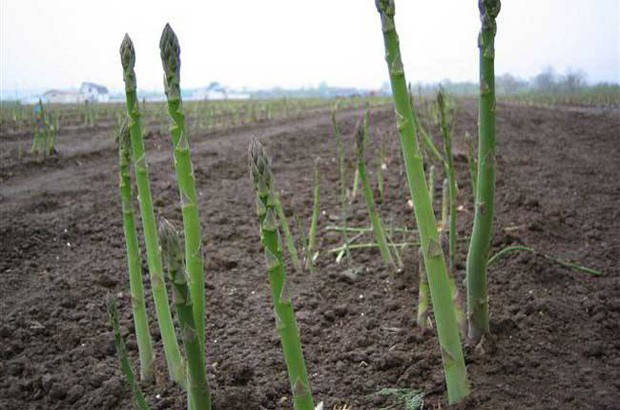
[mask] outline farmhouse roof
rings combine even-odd
[[[100,94],[107,94],[109,90],[105,86],[90,82],[83,82],[80,87],[81,89],[87,87],[93,88]]]

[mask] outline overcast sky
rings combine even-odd
[[[144,89],[162,89],[162,72],[158,47],[160,33],[166,22],[170,23],[180,39],[182,50],[182,86],[186,88],[204,86],[213,80],[232,86],[267,87],[276,86],[291,87],[315,85],[321,81],[334,85],[376,88],[387,79],[380,23],[373,0],[296,0],[158,1],[0,0],[1,14],[0,35],[1,89],[62,88],[78,87],[82,81],[92,81],[120,90],[123,84],[118,49],[125,32],[130,33],[136,48],[138,86]],[[589,82],[607,81],[620,82],[620,0],[503,0],[496,44],[496,73],[510,72],[526,79],[550,65],[562,74],[567,68],[583,69]],[[408,81],[432,82],[448,78],[455,81],[477,79],[477,34],[479,27],[477,0],[396,0],[397,23]]]

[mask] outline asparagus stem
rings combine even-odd
[[[160,50],[162,65],[165,73],[164,82],[169,116],[172,118],[171,135],[174,148],[174,162],[179,190],[185,241],[185,257],[189,279],[196,328],[203,356],[205,351],[205,280],[201,230],[194,174],[188,135],[186,131],[185,116],[183,112],[180,85],[180,46],[176,35],[168,23],[166,25],[160,38]]]
[[[188,402],[192,405],[192,410],[211,410],[211,405],[210,393],[206,377],[205,360],[200,340],[198,336],[196,323],[193,310],[193,302],[184,269],[184,258],[181,246],[179,234],[171,223],[162,218],[159,229],[159,234],[161,242],[163,258],[167,267],[169,279],[172,285],[172,289],[184,347],[186,353],[187,369]]]
[[[475,155],[475,148],[473,139],[467,131],[464,138],[468,147],[468,155],[467,159],[472,189],[472,194],[475,202],[476,192],[477,168],[477,161]]]
[[[394,261],[393,256],[388,246],[382,222],[380,217],[377,211],[373,193],[367,176],[364,156],[365,136],[368,137],[368,111],[366,111],[362,121],[362,127],[358,127],[356,134],[357,158],[357,166],[358,172],[362,186],[363,195],[367,206],[375,238],[384,262],[387,268],[396,271],[400,270]]]
[[[144,234],[152,291],[155,304],[156,313],[161,333],[169,374],[173,380],[183,386],[185,385],[185,365],[182,359],[173,325],[163,273],[160,247],[151,194],[147,161],[141,123],[141,116],[137,99],[137,86],[134,68],[135,62],[135,53],[132,40],[125,34],[120,50],[121,60],[125,85],[126,100],[133,160]]]
[[[447,166],[446,170],[449,184],[449,270],[454,276],[456,263],[456,250],[457,236],[456,225],[457,219],[456,206],[457,208],[456,197],[457,193],[456,180],[452,150],[452,135],[448,125],[444,92],[440,89],[437,95],[437,103],[439,111],[440,125],[442,135],[444,151],[444,155]]]
[[[139,387],[127,355],[124,341],[121,334],[119,320],[119,315],[116,298],[110,297],[107,302],[107,310],[109,319],[113,328],[115,344],[119,359],[122,371],[132,392],[134,403],[137,409],[144,410],[149,410],[149,407]]]
[[[481,30],[478,38],[480,70],[479,134],[478,167],[476,188],[475,211],[474,222],[467,260],[467,296],[469,330],[468,335],[473,342],[477,342],[489,332],[488,304],[487,287],[487,262],[492,233],[492,226],[494,211],[495,170],[495,115],[496,105],[495,100],[494,55],[494,39],[497,29],[495,20],[500,10],[501,5],[500,0],[479,0],[479,6],[481,21]]]
[[[280,196],[277,192],[274,197],[275,201],[274,205],[284,233],[285,239],[292,263],[294,267],[297,272],[302,272],[302,267],[301,262],[298,255],[294,239],[291,233],[289,224],[282,205]]]
[[[385,143],[385,139],[382,133],[381,139],[381,143],[379,151],[379,158],[377,170],[377,186],[381,203],[385,202],[384,183],[384,168],[386,169],[387,165],[386,164]]]
[[[314,187],[313,191],[314,193],[312,217],[308,235],[308,243],[306,255],[306,268],[312,271],[314,267],[314,255],[316,244],[316,237],[319,214],[320,214],[320,193],[319,164],[318,157],[315,161],[314,176]]]
[[[420,328],[425,329],[429,327],[429,286],[427,277],[424,266],[423,248],[419,248],[418,257],[419,288],[418,297],[417,324]]]
[[[275,309],[276,327],[279,333],[290,382],[295,410],[314,410],[314,405],[310,388],[298,329],[292,305],[290,287],[288,283],[282,257],[281,242],[279,232],[279,226],[274,207],[274,195],[272,183],[272,176],[269,161],[262,145],[254,139],[249,146],[250,171],[257,195],[257,211],[260,224],[261,242],[264,247],[267,265],[268,276],[271,287],[273,304]]]
[[[442,186],[442,191],[441,214],[441,218],[439,226],[441,231],[445,230],[448,223],[449,207],[449,182],[447,178],[444,178]]]
[[[141,259],[133,206],[133,195],[130,176],[131,148],[129,130],[126,119],[122,124],[119,134],[119,184],[123,217],[123,226],[126,245],[129,280],[132,303],[133,317],[140,360],[140,378],[144,381],[151,381],[153,377],[154,358],[151,335],[149,329],[142,278]]]
[[[423,248],[419,248],[418,255],[418,263],[419,285],[417,319],[417,324],[420,328],[425,329],[429,327],[429,296],[430,292],[426,272],[424,266]],[[434,201],[435,183],[435,166],[431,164],[428,177],[428,182],[431,205]],[[442,198],[442,219],[441,226],[445,223],[444,209],[445,195]],[[413,95],[411,92],[411,84],[409,84],[409,92],[411,104],[413,104]]]
[[[336,115],[338,107],[338,103],[336,103],[333,108],[331,114],[333,133],[336,140],[338,153],[339,174],[340,180],[340,195],[341,217],[344,228],[342,232],[343,240],[345,248],[345,254],[349,262],[351,262],[351,256],[348,250],[348,242],[349,244],[347,226],[348,211],[347,190],[347,180],[345,158],[345,152],[341,134],[337,122]]]
[[[399,42],[394,20],[395,7],[394,0],[376,0],[376,5],[381,17],[386,54],[386,60],[389,72],[397,120],[410,194],[414,204],[415,215],[420,234],[425,264],[437,327],[437,331],[441,348],[449,402],[454,403],[459,402],[470,393],[461,345],[458,326],[443,254],[440,244],[435,217],[425,179],[422,156],[418,145],[413,115],[408,96],[405,75],[400,53]]]
[[[452,149],[452,131],[448,124],[445,96],[441,88],[437,95],[437,104],[442,135],[446,168],[445,169],[447,175],[448,187],[448,202],[447,207],[449,208],[448,249],[449,258],[448,273],[448,277],[452,293],[458,323],[464,338],[466,335],[466,321],[461,299],[455,279],[456,272],[457,242],[457,186]],[[443,212],[446,206],[442,204],[442,229],[445,233],[446,226]],[[444,200],[446,188],[444,179]]]

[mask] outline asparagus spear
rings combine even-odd
[[[319,160],[318,157],[315,161],[314,175],[313,204],[313,209],[311,218],[311,222],[308,234],[308,238],[306,254],[306,268],[312,270],[314,267],[314,254],[316,246],[316,239],[318,220],[320,213],[320,190],[319,167]]]
[[[191,297],[193,302],[194,317],[202,351],[204,357],[205,343],[205,291],[204,266],[201,229],[197,201],[197,196],[189,143],[189,137],[186,132],[185,117],[183,113],[180,86],[180,47],[177,37],[169,24],[165,25],[160,41],[160,50],[162,63],[165,74],[164,83],[168,106],[168,112],[173,121],[171,129],[171,135],[174,148],[174,162],[180,194],[185,240],[185,255],[190,282]]]
[[[133,206],[133,195],[130,176],[131,144],[126,118],[122,123],[119,135],[119,160],[120,190],[123,218],[123,225],[126,244],[129,279],[135,330],[140,359],[140,376],[142,381],[150,381],[153,377],[153,367],[154,357],[151,336],[148,323],[142,278],[141,260]]]
[[[376,241],[385,264],[388,268],[398,272],[399,268],[395,262],[392,254],[388,246],[386,237],[382,222],[376,208],[373,192],[367,177],[364,155],[365,136],[368,136],[368,112],[367,110],[362,120],[362,127],[357,128],[356,136],[357,158],[357,167],[362,187],[364,197],[369,213]]]
[[[121,369],[133,394],[134,404],[135,407],[140,410],[149,410],[149,407],[139,387],[126,352],[125,344],[120,331],[119,315],[116,298],[110,297],[107,302],[107,308],[108,316],[112,326],[114,334],[115,345],[119,358]]]
[[[260,142],[254,140],[250,143],[249,152],[250,173],[257,193],[257,211],[260,224],[261,242],[264,248],[276,319],[276,327],[279,334],[286,363],[293,397],[294,409],[299,410],[313,410],[314,406],[307,375],[299,333],[292,305],[291,296],[282,257],[282,249],[278,223],[274,206],[274,194],[269,160]]]
[[[478,0],[481,22],[481,29],[478,40],[479,49],[480,79],[478,166],[476,189],[475,210],[474,222],[467,260],[467,296],[469,330],[468,335],[474,342],[478,342],[485,335],[489,332],[487,284],[487,265],[489,249],[491,241],[494,210],[495,168],[495,114],[496,104],[495,100],[494,55],[494,39],[497,27],[495,20],[501,8],[500,0]]]
[[[435,217],[425,179],[422,156],[418,144],[413,115],[408,96],[405,75],[400,53],[400,47],[394,19],[395,9],[394,0],[374,0],[381,18],[386,54],[386,61],[390,76],[397,121],[409,187],[421,240],[424,258],[443,361],[449,402],[455,403],[460,401],[469,394],[469,388],[454,306],[451,295],[444,257],[440,244]]]
[[[191,405],[192,410],[211,410],[211,399],[206,377],[205,360],[198,335],[193,309],[193,303],[188,286],[186,275],[184,271],[184,258],[181,248],[179,234],[171,223],[163,218],[160,223],[159,234],[161,241],[163,258],[168,269],[168,275],[171,283],[184,347],[186,354],[188,373],[187,371],[188,401]]]
[[[120,48],[121,60],[125,85],[126,100],[132,152],[132,158],[134,165],[147,254],[147,258],[156,313],[160,329],[170,377],[181,385],[185,385],[185,371],[173,324],[164,280],[160,247],[151,195],[148,168],[141,124],[141,116],[138,103],[136,78],[134,69],[135,61],[135,51],[130,37],[126,33]]]

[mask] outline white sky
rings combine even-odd
[[[204,86],[215,80],[227,85],[256,87],[317,85],[321,80],[336,86],[379,87],[387,78],[380,24],[373,0],[300,0],[156,1],[0,0],[1,25],[0,34],[0,89],[61,88],[78,87],[82,81],[92,81],[120,90],[123,84],[118,49],[125,32],[130,33],[136,48],[138,86],[143,89],[162,89],[162,72],[158,47],[160,32],[169,21],[180,39],[182,50],[182,86],[186,88]],[[620,0],[503,0],[496,45],[496,73],[509,72],[528,79],[549,64],[562,74],[569,67],[585,70],[589,82],[605,81],[620,82]],[[477,0],[396,0],[397,22],[408,80],[428,82],[449,78],[455,81],[477,79],[477,34],[479,27]]]

